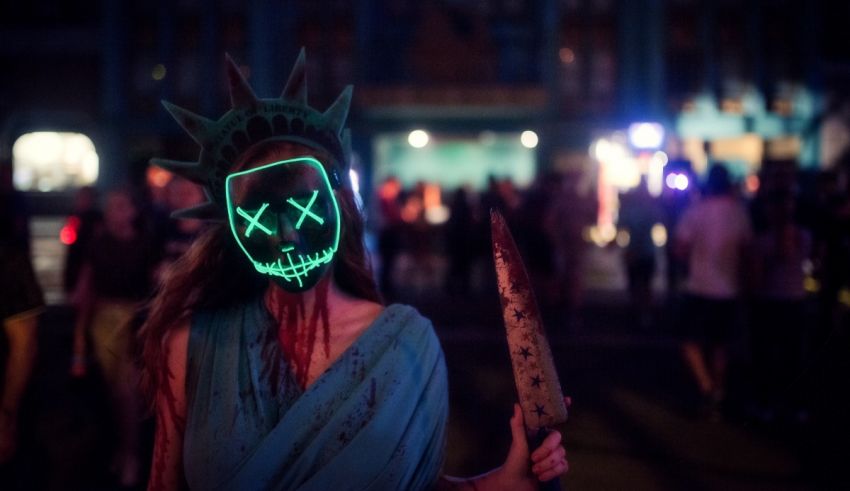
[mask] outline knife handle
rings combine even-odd
[[[540,446],[551,431],[546,428],[539,428],[535,434],[530,437],[530,451],[534,450]],[[540,482],[539,491],[561,491],[562,489],[560,483],[560,477],[556,477],[546,482]]]

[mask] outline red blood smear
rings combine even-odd
[[[185,425],[185,418],[177,413],[177,401],[171,385],[171,380],[175,377],[165,361],[160,368],[160,386],[157,397],[157,409],[156,414],[157,434],[154,456],[153,472],[151,478],[149,489],[154,490],[165,489],[164,474],[166,465],[169,441],[171,437],[168,430],[172,426],[177,432],[184,433]],[[171,352],[167,346],[164,351],[164,359],[168,361]]]
[[[327,298],[330,284],[330,280],[328,276],[315,285],[313,307],[308,320],[306,316],[303,295],[280,292],[274,296],[273,301],[276,313],[275,318],[279,320],[285,319],[277,331],[277,336],[285,358],[294,374],[296,381],[302,389],[306,388],[310,366],[317,339],[319,322],[321,318],[322,338],[325,357],[330,357],[330,334]],[[279,364],[273,364],[270,382],[275,393],[279,382],[276,375],[279,370]]]

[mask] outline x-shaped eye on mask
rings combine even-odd
[[[287,203],[300,210],[302,213],[295,225],[296,230],[300,230],[304,220],[308,216],[309,216],[320,224],[324,224],[324,219],[318,216],[310,210],[318,195],[318,190],[314,190],[306,206],[303,206],[298,203],[292,198],[287,199]]]
[[[237,213],[248,221],[248,226],[245,232],[245,237],[250,237],[251,232],[255,226],[268,235],[274,234],[271,230],[264,226],[258,221],[264,211],[270,204],[265,202],[253,217],[247,212],[240,207],[236,208]]]

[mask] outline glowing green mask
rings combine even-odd
[[[300,157],[268,164],[228,175],[225,184],[228,219],[235,240],[258,272],[269,276],[288,292],[300,292],[310,289],[323,277],[338,249],[340,233],[340,215],[339,208],[324,166],[313,157]]]

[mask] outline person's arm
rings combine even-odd
[[[162,368],[163,379],[155,399],[156,425],[153,456],[148,487],[148,491],[172,491],[186,488],[182,457],[186,415],[185,385],[186,365],[188,350],[189,324],[186,322],[169,332],[164,341],[166,365]]]
[[[23,315],[3,321],[3,328],[8,339],[9,351],[5,369],[5,379],[3,383],[2,399],[0,399],[0,463],[5,462],[14,454],[16,448],[17,426],[18,413],[21,400],[34,365],[37,349],[37,326],[38,316],[35,312],[30,315]]]
[[[544,440],[541,445],[530,454],[526,436],[522,413],[518,404],[514,404],[514,415],[510,421],[512,436],[512,444],[504,464],[500,467],[484,474],[470,478],[459,478],[448,476],[441,476],[435,488],[439,491],[460,490],[483,491],[532,491],[538,489],[539,482],[545,482],[564,474],[569,468],[564,448],[561,444],[561,434],[556,431],[551,432]]]

